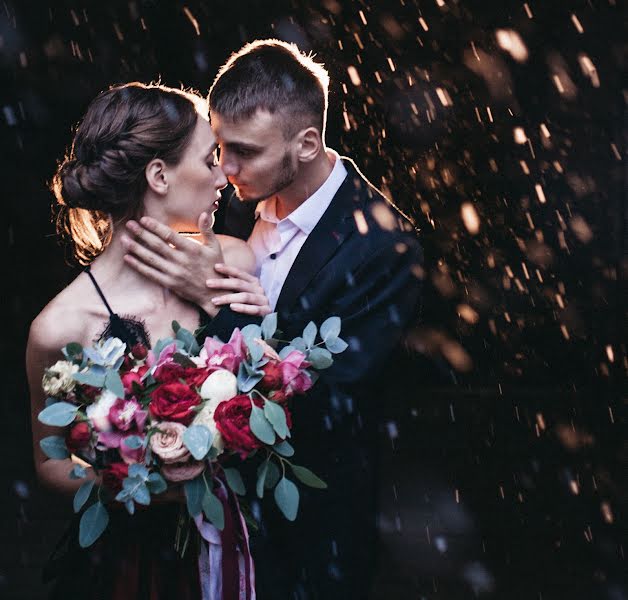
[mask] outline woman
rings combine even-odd
[[[192,332],[200,325],[199,309],[133,270],[125,261],[124,223],[147,215],[179,232],[193,232],[217,210],[221,190],[228,183],[215,157],[216,143],[209,124],[207,103],[195,94],[158,85],[131,83],[103,91],[90,105],[75,134],[72,149],[57,170],[52,187],[60,207],[58,227],[70,236],[78,260],[89,266],[42,310],[32,323],[27,346],[26,364],[31,397],[32,425],[36,472],[44,486],[71,496],[83,482],[69,478],[73,460],[48,460],[39,447],[39,439],[55,433],[36,419],[46,400],[41,387],[43,370],[61,358],[60,349],[72,340],[86,346],[102,337],[113,335],[132,345],[171,336],[173,319]],[[172,552],[178,500],[171,492],[162,504],[132,518],[119,509],[101,543],[87,553],[77,549],[74,532],[66,538],[72,549],[50,566],[59,597],[70,597],[127,598],[200,597],[194,550],[181,560]],[[254,269],[254,256],[244,241],[224,236],[215,236],[208,230],[209,242],[215,244],[225,263],[248,273]],[[263,313],[268,302],[264,299],[254,309]]]

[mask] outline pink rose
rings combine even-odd
[[[185,461],[190,455],[183,443],[183,437],[186,427],[180,423],[170,422],[159,422],[157,426],[158,431],[151,436],[150,445],[153,452],[165,463],[170,463]]]
[[[124,388],[125,394],[130,395],[134,394],[133,383],[134,383],[141,388],[145,387],[142,381],[142,378],[148,369],[148,366],[143,365],[136,370],[137,371],[133,370],[123,374],[121,378]]]
[[[166,480],[173,482],[187,481],[195,478],[202,473],[205,468],[205,463],[203,462],[193,460],[183,463],[179,462],[167,464],[164,464],[161,469],[161,473]]]
[[[305,359],[305,355],[297,350],[293,350],[279,365],[281,369],[284,387],[288,396],[295,394],[302,394],[311,388],[313,384],[311,379],[305,370],[310,364]]]

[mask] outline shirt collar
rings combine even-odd
[[[334,150],[328,149],[327,154],[334,159],[334,166],[325,182],[297,208],[283,219],[279,220],[276,215],[276,198],[262,201],[257,205],[256,214],[263,220],[278,224],[289,221],[307,235],[309,235],[329,206],[334,196],[342,184],[347,175],[347,171],[339,156]]]

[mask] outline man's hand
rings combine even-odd
[[[124,258],[125,262],[152,281],[169,289],[182,298],[196,304],[213,318],[220,308],[210,300],[219,294],[208,289],[205,283],[208,278],[216,278],[215,263],[223,261],[221,247],[211,227],[211,220],[205,211],[199,218],[198,222],[202,243],[184,237],[150,217],[141,217],[139,224],[135,221],[127,221],[126,228],[133,234],[133,238],[123,236],[122,242],[128,253]]]
[[[268,300],[258,279],[243,270],[216,262],[214,270],[227,278],[211,278],[206,281],[207,287],[218,292],[230,290],[232,293],[214,296],[211,302],[218,308],[228,304],[232,310],[245,314],[263,316],[271,312]]]

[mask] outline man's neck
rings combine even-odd
[[[334,160],[332,155],[328,155],[324,150],[312,162],[302,165],[294,182],[275,196],[276,202],[276,215],[278,219],[283,219],[295,210],[325,183],[332,171],[334,166]]]

